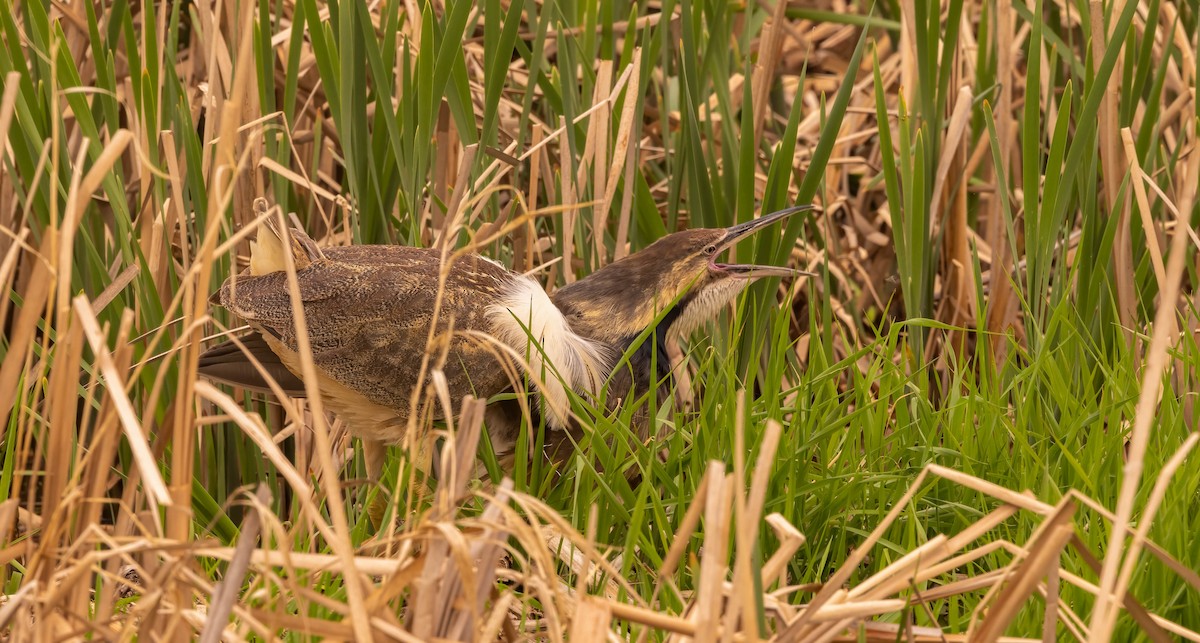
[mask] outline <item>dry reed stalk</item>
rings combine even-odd
[[[589,185],[586,176],[587,169],[591,170],[592,178],[590,182],[592,201],[598,201],[601,195],[607,194],[607,179],[610,168],[608,158],[609,131],[613,104],[604,98],[605,93],[610,92],[613,76],[613,61],[603,60],[598,63],[597,77],[593,90],[592,104],[602,105],[600,109],[590,120],[583,158],[577,179],[577,186]],[[607,228],[608,210],[593,205],[591,226],[593,243],[590,253],[592,261],[588,268],[588,272],[593,272],[605,264],[607,251],[603,231]]]
[[[1155,620],[1161,617],[1149,614],[1143,606],[1131,595],[1126,594],[1123,606],[1150,640],[1160,643],[1165,643],[1172,640],[1162,626]],[[1101,568],[1101,564],[1076,535],[1070,541],[1072,548],[1078,553],[1085,564],[1093,573],[1099,575]],[[1066,570],[1059,569],[1059,573],[1062,579],[1094,595],[1099,593],[1099,588],[1094,584],[1085,580]]]
[[[1132,254],[1131,219],[1129,194],[1125,191],[1123,203],[1118,201],[1125,166],[1131,159],[1121,157],[1119,115],[1120,83],[1110,82],[1105,88],[1098,115],[1099,123],[1097,131],[1105,211],[1119,218],[1113,243],[1114,277],[1119,318],[1128,343],[1134,340],[1133,330],[1138,306],[1135,296],[1134,269]],[[1093,0],[1089,4],[1089,15],[1093,37],[1091,41],[1093,55],[1101,59],[1112,38],[1113,21],[1105,21],[1105,8],[1101,2]],[[1118,0],[1108,4],[1113,16],[1119,15],[1127,0]],[[1114,78],[1119,78],[1124,61],[1123,50],[1113,71]]]
[[[963,86],[956,97],[942,158],[939,162],[930,212],[935,223],[941,228],[943,236],[943,271],[947,280],[943,302],[949,309],[948,319],[952,326],[971,327],[975,322],[979,306],[973,282],[971,249],[968,240],[970,233],[968,222],[968,175],[963,172],[967,152],[966,141],[963,136],[969,117],[969,107],[975,97],[969,87]],[[946,341],[961,350],[967,340],[966,332],[955,338],[955,332]],[[961,177],[956,182],[945,182],[944,176]],[[948,198],[948,202],[939,213],[940,201]],[[936,335],[930,334],[930,342]]]
[[[445,217],[439,217],[442,221],[442,226],[435,228],[439,234],[433,247],[446,252],[456,240],[459,233],[466,222],[466,218],[463,206],[471,186],[470,175],[478,149],[478,145],[464,146],[457,174],[454,184],[455,188],[447,205],[447,213]]]
[[[765,586],[774,583],[784,584],[787,580],[784,576],[787,564],[805,542],[805,537],[780,514],[769,514],[765,519],[768,525],[772,527],[775,535],[780,540],[780,546],[765,563],[762,570],[762,579]]]
[[[1061,614],[1065,626],[1086,638],[1080,619],[1057,596],[1041,579],[1061,577],[1095,594],[1098,590],[1058,566],[1056,559],[1068,542],[1075,541],[1071,517],[1077,492],[1067,495],[1056,509],[970,476],[930,464],[909,491],[917,489],[925,473],[946,474],[948,479],[1007,501],[1017,500],[1024,508],[1047,518],[1024,549],[999,540],[953,558],[949,555],[988,532],[1013,515],[1017,507],[1013,504],[1004,505],[950,539],[938,534],[920,549],[910,553],[847,592],[830,583],[775,637],[780,641],[837,640],[843,631],[872,611],[899,611],[891,597],[911,586],[924,583],[1000,549],[1012,551],[1018,558],[1007,571],[999,570],[922,591],[903,603],[917,605],[987,588],[997,599],[984,620],[965,635],[974,640],[1004,640],[1000,634],[1033,592],[1038,591],[1054,608],[1052,614]],[[1125,597],[1124,606],[1152,640],[1164,640],[1164,631],[1190,631],[1157,615],[1146,612],[1132,597]],[[1200,438],[1188,441],[1160,476],[1153,499],[1157,502],[1165,490],[1165,484]],[[903,570],[920,559],[921,572],[914,574]],[[999,592],[1003,583],[1013,587],[1010,591]]]
[[[776,0],[769,22],[760,36],[757,63],[752,72],[752,88],[751,93],[754,110],[753,119],[753,144],[756,149],[762,138],[764,125],[767,115],[768,95],[778,70],[778,62],[780,57],[785,34],[785,12],[788,3],[784,0]]]
[[[567,208],[563,220],[563,231],[561,241],[562,270],[565,283],[570,284],[576,280],[576,273],[573,263],[575,251],[574,240],[575,221],[577,215],[574,207],[577,202],[574,174],[574,165],[569,145],[560,145],[560,168],[559,175],[561,195],[561,204]],[[559,116],[559,131],[565,131],[567,126],[565,117]]]
[[[727,554],[726,549],[730,534],[731,502],[733,495],[732,481],[724,472],[723,463],[714,461],[709,463],[708,472],[709,483],[705,500],[705,512],[706,526],[704,534],[704,547],[695,599],[691,616],[697,627],[696,641],[703,643],[715,640],[723,596],[721,581],[727,569]]]
[[[250,560],[253,565],[264,567],[287,567],[315,571],[336,570],[342,561],[337,555],[267,549],[254,549],[250,555]],[[375,576],[383,576],[405,570],[410,561],[398,558],[354,556],[354,568],[366,575]],[[213,547],[198,545],[191,552],[195,557],[229,561],[234,560],[238,550],[227,547]]]
[[[696,487],[695,500],[689,506],[674,535],[672,543],[658,571],[660,583],[668,577],[672,575],[685,554],[688,542],[694,532],[699,525],[704,509],[701,499],[707,498],[708,488],[714,478],[711,470],[707,469]]]
[[[37,324],[43,313],[51,304],[48,298],[50,294],[51,270],[44,261],[35,260],[29,263],[32,275],[22,293],[23,304],[18,311],[9,332],[9,347],[0,369],[0,415],[8,417],[19,395],[18,380],[31,362]],[[9,256],[16,258],[20,253],[21,246],[15,245],[9,248]],[[42,248],[48,252],[52,234],[43,241]],[[0,308],[7,309],[8,297]],[[20,359],[13,358],[22,355]]]
[[[249,438],[257,445],[265,457],[275,466],[294,492],[304,512],[325,538],[332,540],[338,536],[335,527],[326,523],[313,497],[315,493],[303,476],[287,458],[274,441],[259,417],[250,415],[244,410],[225,393],[206,381],[200,380],[195,383],[195,391],[201,397],[215,404],[232,418]],[[341,552],[336,553],[343,564],[347,562]],[[354,569],[352,558],[351,565],[344,565],[344,569]]]
[[[985,239],[992,251],[988,299],[987,331],[991,332],[990,347],[997,363],[1003,365],[1007,358],[1006,334],[1017,322],[1017,303],[1010,280],[1006,276],[1012,273],[1015,249],[1010,248],[1006,228],[1006,216],[999,198],[990,199]],[[1011,83],[1002,83],[994,111],[999,147],[1000,168],[992,168],[991,175],[996,182],[1001,181],[1006,176],[1020,176],[1020,172],[1012,172],[1015,140],[1012,103],[1013,87]],[[1007,43],[1013,40],[1015,16],[1011,0],[997,0],[994,21],[994,35],[996,42]],[[998,78],[1012,78],[1015,73],[1012,47],[999,46],[996,53],[996,73]],[[1033,194],[1025,198],[1034,198]]]
[[[1159,237],[1161,233],[1154,224],[1145,185],[1145,175],[1140,166],[1130,128],[1122,128],[1121,134],[1125,155],[1128,161],[1134,195],[1145,237],[1148,253],[1160,292],[1166,287],[1167,279],[1166,269],[1163,260]]]
[[[556,173],[551,170],[549,164],[550,154],[539,154],[542,148],[559,139],[566,131],[567,125],[564,118],[560,117],[559,127],[550,133],[539,137],[516,160],[522,162],[532,157],[535,162],[540,158],[539,173],[543,179],[543,186],[547,193],[548,201],[552,203],[557,200],[556,192],[564,187],[564,180],[561,171],[557,185],[553,180]],[[599,112],[607,113],[625,88],[630,85],[630,79],[639,68],[630,63],[617,79],[605,97],[597,99],[592,105],[572,119],[571,125],[579,124]],[[499,183],[516,165],[505,160],[497,159],[484,169],[472,185],[470,194],[480,194],[495,189]],[[572,216],[576,208],[587,204],[577,202],[576,195],[573,191],[570,199],[561,199],[559,207],[568,216]],[[571,168],[569,146],[560,145],[560,159],[564,168]],[[505,156],[515,151],[518,142],[514,141],[505,148]],[[564,222],[564,229],[573,229]],[[564,264],[569,263],[564,253]]]
[[[1127,593],[1135,568],[1139,561],[1140,550],[1148,540],[1148,535],[1158,509],[1166,494],[1167,488],[1175,474],[1200,440],[1200,433],[1194,433],[1188,436],[1184,443],[1168,461],[1164,466],[1159,475],[1143,510],[1143,514],[1131,540],[1128,553],[1121,568],[1117,581],[1115,593],[1128,607]]]
[[[529,180],[527,192],[528,196],[527,207],[535,212],[538,208],[539,184],[541,176],[542,162],[541,142],[544,135],[544,127],[539,124],[533,124],[531,135],[531,145],[536,151],[529,160]],[[514,242],[515,269],[523,273],[532,269],[535,263],[534,252],[537,241],[536,229],[533,220],[528,220],[524,226],[518,229],[518,233]]]
[[[617,133],[612,154],[613,162],[604,182],[605,188],[599,211],[608,214],[611,210],[618,184],[618,176],[625,172],[625,186],[631,186],[633,182],[631,172],[635,158],[636,145],[631,141],[635,128],[634,120],[640,100],[633,90],[640,88],[640,79],[642,48],[634,48],[633,56],[628,67],[629,76],[625,84],[624,103],[621,110]],[[633,190],[627,188],[623,191],[621,211],[618,218],[618,227],[613,259],[620,259],[625,253],[624,247],[627,239],[629,222],[629,211]]]
[[[1034,591],[1040,579],[1050,573],[1051,568],[1057,569],[1059,556],[1073,534],[1072,519],[1077,506],[1069,500],[1065,500],[1031,538],[1029,548],[1032,554],[1015,565],[1007,575],[1005,588],[1002,592],[999,584],[993,585],[993,590],[997,592],[995,601],[988,609],[978,628],[971,627],[967,633],[978,640],[990,643],[998,640],[1012,619]],[[978,615],[984,602],[976,609],[973,619]]]
[[[584,599],[579,603],[573,620],[569,640],[595,643],[602,643],[607,640],[607,636],[613,615],[612,610],[607,602]]]
[[[904,640],[916,643],[970,643],[971,639],[965,634],[945,633],[936,628],[926,627],[916,627],[886,623],[868,623],[863,624],[858,632],[850,632],[833,638],[832,640],[847,643],[862,641],[869,643],[894,643],[898,640]],[[997,643],[1042,643],[1041,639],[1014,637],[1001,637]]]
[[[157,505],[168,506],[172,501],[140,422],[127,394],[123,379],[106,344],[105,337],[86,297],[81,295],[73,299],[73,309],[91,348],[95,354],[98,368],[102,373],[129,445],[132,450],[135,462],[150,500]]]
[[[1099,585],[1101,591],[1094,606],[1090,626],[1091,634],[1099,640],[1108,640],[1115,623],[1117,608],[1120,602],[1118,575],[1122,557],[1137,558],[1142,545],[1136,538],[1126,550],[1125,537],[1131,519],[1140,482],[1154,416],[1168,363],[1168,348],[1175,334],[1177,309],[1176,304],[1180,290],[1189,225],[1181,221],[1176,225],[1166,272],[1166,287],[1161,294],[1154,323],[1154,331],[1148,348],[1142,388],[1139,396],[1121,488]],[[1193,153],[1185,169],[1194,186],[1200,179],[1200,158]],[[1190,211],[1191,202],[1183,204],[1182,211]]]
[[[817,594],[806,608],[782,635],[786,638],[796,639],[805,627],[813,612],[817,611],[837,593],[852,573],[853,568],[857,566],[883,534],[886,529],[896,518],[905,506],[909,503],[929,471],[927,466],[912,482],[909,489],[876,527],[862,544],[853,551],[836,574],[828,580],[822,590]]]

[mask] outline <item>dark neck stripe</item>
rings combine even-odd
[[[689,293],[679,300],[663,317],[657,325],[652,336],[647,338],[632,354],[629,361],[634,373],[634,379],[639,388],[649,385],[651,378],[650,370],[653,363],[655,369],[655,380],[662,380],[670,375],[670,361],[666,348],[666,338],[670,329],[678,319],[684,308],[693,300],[693,295]],[[624,353],[638,338],[641,333],[624,338],[620,343],[620,348]]]

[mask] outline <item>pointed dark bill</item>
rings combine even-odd
[[[729,249],[739,241],[766,227],[795,213],[811,210],[814,206],[805,204],[770,213],[759,218],[729,227],[724,238],[720,242],[714,257]],[[749,278],[803,276],[818,276],[814,273],[797,269],[785,267],[749,264],[722,264],[714,261],[711,265],[714,269],[727,273],[732,277]]]

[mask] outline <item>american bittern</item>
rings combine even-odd
[[[288,395],[304,396],[292,306],[283,252],[292,254],[323,400],[363,442],[370,478],[379,479],[385,444],[402,441],[412,412],[412,390],[429,382],[419,380],[432,322],[437,318],[437,336],[450,343],[442,369],[452,399],[469,394],[485,399],[512,389],[512,378],[498,361],[521,355],[538,385],[532,410],[547,420],[547,450],[561,456],[573,430],[568,390],[585,397],[607,384],[609,400],[618,400],[670,381],[665,345],[689,334],[714,316],[755,278],[806,274],[787,268],[718,262],[718,257],[738,241],[791,214],[810,208],[802,205],[728,228],[688,230],[674,233],[548,296],[538,283],[476,254],[453,260],[442,284],[443,256],[438,250],[386,245],[319,248],[302,230],[283,229],[270,218],[252,248],[249,271],[227,281],[213,299],[249,324],[254,332],[239,339]],[[202,374],[251,389],[268,390],[264,376],[231,341],[208,350],[201,358]],[[518,404],[510,400],[494,405],[487,416],[489,438],[498,456],[512,456],[522,423]],[[639,347],[626,365],[617,369],[617,359],[653,326],[652,338]],[[652,422],[643,414],[635,419],[635,434],[648,438]],[[508,358],[479,336],[489,336],[512,350]]]

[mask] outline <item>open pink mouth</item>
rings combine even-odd
[[[726,235],[720,242],[709,263],[709,269],[714,272],[722,273],[739,278],[782,277],[804,275],[815,276],[805,271],[784,267],[748,264],[731,264],[715,262],[715,258],[730,249],[739,241],[775,222],[796,213],[811,209],[810,205],[802,205],[771,213],[754,220],[735,225],[727,229]]]
[[[812,275],[812,273],[790,268],[783,267],[749,264],[730,264],[710,262],[709,266],[711,271],[725,273],[732,277],[747,278],[767,277],[776,276],[782,277],[804,275]]]

